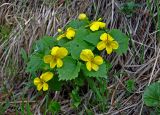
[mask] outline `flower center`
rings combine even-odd
[[[56,62],[58,57],[57,56],[53,56],[53,61]]]
[[[40,78],[40,83],[43,84],[45,83],[45,81],[41,79]]]

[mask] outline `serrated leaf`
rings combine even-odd
[[[71,57],[69,55],[67,58],[66,56],[63,60],[63,66],[62,67],[57,69],[58,71],[59,77],[58,75],[59,79],[60,80],[71,80],[76,78],[77,76],[78,78],[78,74],[80,70],[81,65],[82,64],[78,62]]]
[[[144,101],[144,103],[148,106],[156,107],[160,107],[160,82],[155,82],[157,83],[154,83],[149,86],[145,89],[143,97]]]
[[[79,41],[83,41],[84,39],[90,32],[88,29],[82,28],[80,28],[76,30],[76,34],[74,40]]]
[[[45,67],[45,63],[43,62],[43,58],[41,57],[44,57],[40,54],[33,54],[35,55],[31,55],[30,60],[27,64],[27,66],[26,71],[31,73],[41,69]]]
[[[93,71],[95,70],[88,71],[85,64],[84,63],[81,67],[83,72],[85,76],[94,77],[98,77],[107,78],[107,74],[111,66],[108,62],[102,62],[104,63],[99,66],[99,70],[97,71]]]
[[[70,45],[70,49],[72,58],[75,59],[79,59],[80,58],[80,54],[83,49],[89,49],[93,50],[95,48],[93,46],[83,41],[78,42],[80,41],[72,41],[72,43]]]
[[[50,36],[45,36],[41,38],[41,39],[36,42],[35,48],[34,48],[36,52],[46,54],[53,46],[57,45],[57,42],[55,38]]]
[[[114,29],[109,32],[109,34],[119,43],[119,47],[116,51],[120,56],[122,53],[126,53],[128,49],[129,38],[123,33],[119,30],[118,29]]]
[[[66,27],[66,28],[71,27],[75,29],[77,29],[81,27],[85,27],[85,26],[89,25],[89,21],[87,20],[82,20],[84,21],[79,20],[75,19],[77,20],[73,20],[70,22],[69,23]]]
[[[99,31],[93,32],[84,37],[83,39],[89,43],[94,44],[92,45],[96,46],[100,40],[100,35],[103,33],[105,33],[105,31],[101,31],[103,30]]]
[[[70,41],[70,40],[66,38],[61,38],[63,39],[58,40],[58,45],[61,46],[62,46]]]

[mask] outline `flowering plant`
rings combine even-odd
[[[53,90],[55,91],[60,90],[63,81],[63,85],[68,81],[72,81],[76,88],[84,85],[83,82],[86,80],[91,88],[92,89],[94,83],[93,79],[97,79],[98,81],[103,82],[99,79],[107,79],[107,73],[112,65],[106,60],[104,54],[102,57],[101,52],[103,51],[107,56],[114,52],[120,55],[126,52],[128,48],[128,42],[129,40],[127,36],[117,29],[111,29],[111,30],[106,27],[106,23],[102,22],[101,19],[94,21],[90,21],[88,17],[84,14],[80,14],[78,19],[72,20],[64,29],[64,31],[58,29],[59,34],[54,37],[50,37],[46,36],[41,39],[37,41],[33,48],[33,52],[30,57],[30,60],[27,65],[27,71],[31,73],[33,77],[33,82],[38,91],[44,90],[42,91]],[[75,89],[73,94],[72,90],[72,98],[75,93]],[[106,85],[104,82],[103,86],[106,87]],[[40,75],[36,74],[38,73],[43,73]],[[102,94],[105,92],[101,93]],[[82,84],[81,83],[82,80]]]

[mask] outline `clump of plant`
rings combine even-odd
[[[61,86],[71,86],[71,91],[67,93],[70,94],[72,101],[72,106],[78,107],[81,102],[80,91],[82,87],[89,87],[94,93],[98,100],[103,102],[107,95],[107,88],[106,84],[107,80],[107,75],[111,65],[105,58],[114,52],[120,55],[126,52],[128,48],[128,42],[129,40],[127,36],[118,29],[111,29],[107,28],[106,23],[102,22],[101,18],[94,21],[90,21],[86,14],[80,14],[78,19],[73,20],[63,29],[65,30],[58,29],[59,34],[54,37],[50,36],[46,36],[36,42],[33,48],[33,52],[30,56],[30,59],[27,65],[27,71],[32,74],[33,78],[33,82],[36,87],[37,91],[61,91]],[[101,52],[103,52],[107,55],[101,55]]]
[[[160,82],[156,82],[152,84],[146,88],[143,95],[143,99],[145,104],[150,107],[153,107],[158,114],[160,114]]]

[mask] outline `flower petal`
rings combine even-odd
[[[57,64],[58,63],[54,60],[53,59],[50,63],[50,68],[54,68]]]
[[[114,40],[113,37],[108,34],[107,35],[107,41],[110,42]]]
[[[99,67],[99,66],[93,63],[92,64],[92,68],[93,70],[98,71]]]
[[[106,23],[102,22],[97,22],[99,23],[99,27],[102,28],[104,28],[106,25]]]
[[[94,63],[97,65],[101,65],[103,62],[103,58],[100,56],[96,56],[94,59]]]
[[[59,68],[63,66],[63,61],[61,59],[57,59],[57,67]]]
[[[53,77],[53,73],[51,72],[47,72],[43,73],[40,77],[44,82],[46,82],[52,79]]]
[[[60,52],[56,52],[60,49],[59,48],[57,45],[55,48],[54,46],[51,50],[51,55],[55,56],[56,55]]]
[[[94,57],[94,56],[93,52],[89,49],[86,49],[82,50],[80,55],[80,59],[84,61],[91,61]]]
[[[94,31],[98,30],[99,28],[99,24],[97,22],[93,22],[90,27],[91,30]]]
[[[92,64],[89,60],[86,64],[86,67],[90,72],[92,68]]]
[[[53,58],[52,59],[52,55],[46,55],[46,57],[45,55],[43,59],[45,63],[50,63],[51,62]]]
[[[72,39],[75,35],[75,30],[74,29],[70,27],[71,28],[68,28],[66,32],[66,36],[68,39]]]
[[[39,77],[36,77],[34,80],[34,85],[37,85],[41,83],[41,79],[40,81]]]
[[[110,46],[106,46],[106,48],[107,54],[111,54],[112,52],[112,47]]]
[[[48,84],[47,83],[43,83],[43,91],[47,91],[48,89]]]
[[[42,89],[43,85],[42,83],[41,83],[37,85],[37,90],[40,91]]]
[[[103,33],[102,35],[101,33],[100,40],[105,41],[107,40],[107,33]]]
[[[68,50],[66,48],[62,47],[60,47],[57,52],[58,52],[56,57],[59,58],[63,58],[68,55]]]
[[[104,41],[100,41],[97,45],[97,49],[100,50],[102,50],[106,48],[106,45]]]
[[[118,49],[119,45],[117,41],[113,41],[111,44],[112,48],[114,49]]]

